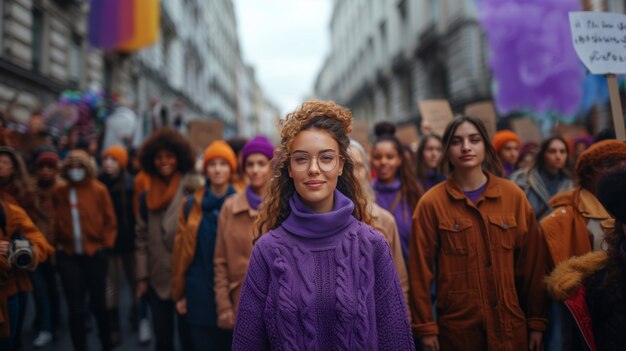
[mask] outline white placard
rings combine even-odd
[[[569,15],[570,24],[574,46],[578,56],[592,74],[606,74],[610,73],[619,74],[626,73],[626,15],[617,13],[597,12],[570,12]]]

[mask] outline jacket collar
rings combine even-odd
[[[496,179],[497,177],[488,172],[483,172],[487,177],[487,188],[485,189],[484,196],[488,198],[496,198],[501,197],[501,190],[499,185]],[[449,176],[445,182],[445,186],[447,191],[453,198],[458,200],[462,200],[466,199],[466,196],[455,181],[453,177]]]
[[[258,214],[258,210],[253,209],[250,205],[244,192],[241,193],[237,193],[237,194],[233,196],[233,213],[236,214],[246,211],[248,211],[250,216],[253,217],[257,215]]]
[[[585,189],[581,188],[578,195],[578,201],[577,205],[578,209],[584,217],[603,220],[610,219],[613,217],[609,214],[599,201],[592,193]]]

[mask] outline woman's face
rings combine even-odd
[[[354,170],[353,172],[356,179],[361,183],[369,184],[370,180],[369,172],[367,170],[365,166],[365,162],[366,162],[363,158],[361,153],[357,149],[353,147],[349,147],[348,152],[352,160],[354,166]]]
[[[12,160],[9,155],[5,154],[0,154],[0,178],[8,178],[12,176],[14,172],[14,168]]]
[[[508,141],[503,144],[499,154],[501,159],[505,162],[511,165],[515,165],[517,161],[519,156],[520,146],[516,141]]]
[[[206,170],[207,176],[211,184],[217,186],[222,186],[228,184],[231,176],[231,171],[230,166],[226,160],[220,157],[208,160]]]
[[[560,140],[554,139],[549,144],[544,155],[544,164],[547,170],[552,172],[556,172],[561,170],[565,167],[568,155],[567,145]]]
[[[254,153],[249,155],[246,159],[245,164],[245,173],[249,181],[250,187],[255,190],[263,189],[267,184],[269,180],[271,172],[270,161],[266,156],[260,153]]]
[[[434,138],[430,138],[425,144],[423,151],[423,157],[425,165],[428,169],[434,169],[438,167],[441,161],[443,148],[442,144],[438,139]]]
[[[155,167],[159,175],[165,178],[169,178],[171,176],[176,172],[177,168],[177,162],[176,155],[172,152],[168,150],[161,150],[156,153],[154,164],[155,162]]]
[[[459,125],[456,129],[451,139],[449,148],[447,154],[448,159],[455,169],[456,170],[462,170],[466,171],[475,168],[480,168],[485,158],[485,146],[484,141],[476,127],[471,123],[466,121]]]
[[[317,129],[308,129],[297,134],[292,143],[290,151],[289,174],[294,183],[295,189],[304,203],[317,213],[324,213],[333,210],[334,194],[339,177],[343,171],[344,160],[340,156],[339,144],[328,132]]]
[[[393,182],[396,178],[397,172],[402,163],[401,157],[393,142],[389,141],[380,141],[374,147],[372,155],[372,165],[375,170],[379,180],[385,183]]]

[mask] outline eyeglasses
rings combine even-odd
[[[334,170],[338,164],[338,160],[343,156],[338,155],[334,152],[325,152],[321,153],[317,156],[312,156],[307,153],[299,152],[295,154],[290,156],[290,166],[293,171],[300,172],[304,172],[309,170],[311,166],[313,159],[317,159],[317,165],[320,170],[324,172],[328,172]]]

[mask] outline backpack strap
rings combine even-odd
[[[5,237],[9,236],[8,235],[6,228],[7,222],[6,214],[4,204],[4,201],[2,201],[3,203],[0,203],[0,229],[1,229],[4,236]]]
[[[194,194],[188,194],[186,198],[183,211],[185,221],[187,221],[189,214],[192,208],[195,201],[195,197]]]
[[[139,212],[141,217],[143,221],[147,223],[148,219],[148,210],[146,196],[147,196],[147,192],[142,192],[139,196],[138,201],[139,199]]]

